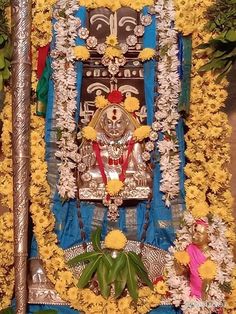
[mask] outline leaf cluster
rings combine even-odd
[[[208,19],[207,28],[208,29],[212,32],[218,33],[225,32],[229,30],[231,30],[236,29],[236,0],[216,0],[213,6],[209,7],[206,14],[206,18]]]
[[[210,70],[219,75],[218,76],[216,81],[219,82],[226,76],[231,69],[233,65],[236,60],[236,30],[229,30],[225,32],[210,40],[208,43],[200,45],[198,48],[203,49],[210,49],[210,61],[206,64],[202,66],[199,70],[201,72],[209,71]]]
[[[82,262],[88,262],[80,277],[78,283],[78,288],[84,288],[88,285],[92,278],[96,277],[100,290],[102,296],[107,299],[110,296],[112,284],[114,286],[115,294],[115,298],[120,297],[126,288],[127,288],[132,298],[136,301],[138,298],[138,280],[152,289],[152,282],[149,280],[147,271],[140,257],[135,252],[119,252],[118,256],[114,259],[111,256],[109,252],[101,248],[101,229],[99,228],[94,232],[92,233],[91,238],[94,250],[93,252],[87,252],[79,255],[68,261],[69,266],[75,266]]]
[[[10,42],[10,38],[7,20],[5,14],[5,7],[9,5],[11,1],[1,0],[0,1],[0,92],[3,88],[4,81],[8,80],[10,76],[10,64],[12,52],[12,48]]]
[[[206,15],[208,22],[206,25],[206,29],[211,31],[215,36],[207,43],[199,46],[199,48],[206,49],[211,52],[207,54],[210,60],[207,64],[206,64],[200,68],[200,72],[209,71],[213,71],[213,73],[218,74],[216,82],[220,82],[228,73],[231,69],[236,59],[236,0],[216,0],[214,4],[208,8]]]

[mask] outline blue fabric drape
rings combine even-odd
[[[166,207],[162,199],[162,194],[159,190],[161,172],[158,164],[154,168],[153,195],[153,199],[151,204],[149,225],[146,236],[146,242],[166,250],[173,242],[175,236],[173,228],[171,224],[172,216],[170,208]],[[53,203],[52,209],[56,219],[56,232],[58,236],[60,246],[64,249],[72,246],[81,243],[81,236],[78,222],[76,201],[73,200],[62,204],[59,195],[54,191],[52,204]],[[45,131],[46,149],[46,157],[49,167],[49,182],[55,185],[57,178],[57,172],[55,168],[56,161],[54,155],[56,147],[55,109],[54,106],[54,90],[53,81],[50,79],[49,86],[48,103],[46,117],[46,127]],[[147,111],[147,123],[151,125],[154,118],[154,109],[155,89],[157,84],[155,76],[156,61],[153,60],[144,62],[144,85],[145,99]],[[87,240],[89,240],[94,212],[94,205],[90,203],[81,203],[81,213]],[[156,18],[152,15],[152,23],[145,28],[143,43],[144,48],[151,48],[156,49],[157,42],[156,37]],[[146,202],[140,202],[137,206],[137,240],[141,240],[141,235],[143,231],[143,225],[145,222]],[[180,179],[182,192],[184,179],[183,172],[184,157],[183,124],[181,120],[177,127],[177,135],[179,140],[181,160]],[[64,306],[49,306],[30,305],[28,311],[29,314],[35,311],[45,309],[56,309],[59,314],[74,314],[79,312]],[[83,64],[77,61],[77,89],[78,93],[77,102],[76,121],[78,121],[82,81]],[[126,208],[119,209],[120,216],[116,226],[125,233],[127,229],[126,214]],[[170,306],[161,306],[153,310],[149,313],[164,314],[169,314],[180,313],[180,311]],[[106,211],[104,211],[104,216],[102,224],[102,236],[104,237],[107,231],[108,223]],[[86,11],[82,6],[76,14],[81,20],[83,25],[85,25]],[[166,228],[160,228],[159,223],[160,220],[170,222],[170,226]],[[31,249],[35,256],[38,252],[34,242]],[[83,45],[84,41],[77,37],[76,45]],[[147,8],[143,8],[143,14],[147,13]]]

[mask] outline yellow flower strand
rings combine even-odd
[[[12,129],[11,122],[12,118],[11,107],[11,97],[9,91],[6,90],[4,107],[2,112],[0,118],[3,123],[1,138],[3,158],[0,163],[0,183],[1,205],[8,210],[0,216],[0,283],[1,281],[0,290],[0,311],[10,305],[13,294],[14,282],[14,265],[13,232],[13,193],[12,170],[11,147],[11,137]]]
[[[233,244],[236,238],[234,230],[235,226],[232,211],[233,199],[230,190],[230,181],[231,175],[227,168],[230,158],[230,147],[227,142],[231,131],[227,115],[220,110],[225,104],[227,96],[226,88],[228,83],[225,78],[219,85],[215,81],[216,77],[213,73],[209,72],[200,75],[197,70],[207,62],[207,57],[204,53],[199,51],[197,47],[200,43],[207,42],[211,38],[211,33],[206,32],[204,28],[206,22],[204,14],[209,6],[214,4],[214,0],[196,0],[192,1],[184,0],[175,0],[176,14],[176,25],[179,31],[186,35],[192,33],[193,53],[191,83],[191,97],[190,114],[186,121],[189,130],[185,137],[187,148],[185,153],[189,161],[185,168],[185,172],[188,178],[185,183],[186,193],[186,200],[187,210],[191,211],[194,217],[199,218],[206,216],[209,213],[220,217],[224,220],[228,227],[227,236],[229,246],[233,248]],[[232,313],[232,308],[236,308],[236,300],[234,297],[234,306],[230,295],[229,297],[230,309],[228,313]],[[228,304],[226,302],[226,313]]]
[[[94,9],[102,7],[105,7],[113,11],[115,11],[122,7],[128,7],[134,9],[132,10],[140,11],[144,6],[153,5],[155,1],[151,0],[134,0],[136,1],[128,0],[118,0],[114,1],[108,0],[79,0],[79,4],[82,6],[84,6],[89,9]]]

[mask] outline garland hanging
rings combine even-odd
[[[84,6],[89,9],[94,9],[102,7],[105,7],[113,11],[115,11],[122,7],[129,7],[133,9],[133,10],[140,11],[145,6],[152,5],[154,4],[154,0],[140,0],[136,1],[128,0],[118,0],[114,1],[106,0],[79,0],[79,4],[82,6]]]
[[[14,270],[13,263],[14,265],[13,248],[13,192],[12,171],[11,148],[11,139],[12,129],[11,122],[12,118],[11,105],[11,98],[8,90],[5,95],[5,103],[0,118],[3,123],[1,138],[2,147],[2,151],[4,158],[0,163],[0,174],[1,172],[0,181],[1,205],[9,211],[0,216],[0,283],[1,281],[0,290],[0,311],[10,305],[13,293],[14,281]]]
[[[179,64],[178,57],[177,31],[172,27],[175,13],[172,0],[162,0],[157,2],[156,9],[157,14],[158,36],[159,43],[158,46],[159,50],[158,71],[157,75],[158,87],[158,95],[156,105],[155,121],[152,126],[153,130],[162,134],[156,143],[160,154],[160,168],[162,175],[160,182],[160,191],[164,193],[163,198],[167,206],[170,206],[170,201],[179,194],[179,170],[180,160],[178,148],[178,140],[176,134],[176,126],[179,119],[179,115],[177,110],[180,87],[180,82],[178,72],[178,68]]]
[[[219,110],[223,107],[228,93],[224,90],[227,85],[227,80],[223,80],[220,85],[214,82],[216,77],[213,73],[199,74],[198,69],[206,62],[205,57],[197,48],[202,41],[207,41],[211,35],[204,30],[205,21],[204,14],[212,2],[194,1],[193,7],[189,7],[190,3],[176,0],[177,18],[176,24],[179,30],[185,34],[193,31],[193,58],[191,104],[190,114],[186,121],[189,130],[185,137],[187,146],[186,153],[189,162],[185,168],[185,172],[188,178],[185,183],[187,210],[191,213],[186,213],[184,228],[177,232],[176,248],[172,251],[183,250],[192,237],[187,229],[198,218],[202,219],[207,216],[211,222],[209,226],[211,258],[218,265],[215,278],[209,287],[208,303],[202,302],[191,308],[190,295],[190,291],[183,276],[173,276],[173,256],[168,265],[169,279],[174,304],[181,304],[185,313],[209,313],[217,303],[221,308],[225,297],[230,290],[230,274],[233,267],[232,245],[235,241],[234,222],[232,215],[232,198],[229,185],[230,175],[226,167],[230,158],[229,145],[225,142],[231,133],[226,114]],[[195,22],[197,29],[191,23],[186,27],[186,17]],[[232,297],[230,301],[232,307]],[[226,262],[228,266],[224,267]]]

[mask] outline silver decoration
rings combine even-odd
[[[103,54],[105,53],[106,49],[107,46],[104,44],[98,44],[97,47],[97,52],[102,55]]]
[[[126,44],[127,42],[128,46],[132,46],[131,47],[136,45],[138,41],[136,36],[134,35],[129,35],[126,39]]]
[[[154,143],[150,141],[145,144],[145,149],[150,152],[154,150]]]
[[[117,64],[111,63],[108,65],[108,69],[109,73],[111,73],[113,76],[119,72],[119,66]]]
[[[144,26],[142,25],[137,25],[134,29],[134,34],[139,37],[143,36],[144,32]]]
[[[84,172],[86,169],[86,165],[83,163],[79,163],[78,165],[78,169],[80,172]]]
[[[12,26],[13,60],[12,63],[12,106],[13,110],[12,127],[14,131],[12,141],[13,175],[13,203],[14,225],[14,255],[15,277],[15,287],[16,313],[21,314],[26,313],[27,301],[27,267],[28,245],[28,218],[29,196],[30,160],[30,112],[31,90],[31,19],[32,5],[31,0],[13,0],[11,4],[13,21]]]
[[[151,131],[149,137],[151,141],[156,141],[158,138],[158,133],[154,131]]]
[[[89,35],[89,30],[86,28],[85,27],[81,27],[78,32],[79,37],[82,39],[87,39]]]
[[[120,43],[120,45],[119,45],[122,52],[124,55],[128,50],[128,45],[124,43]]]
[[[149,152],[143,152],[142,155],[143,160],[147,161],[150,160],[151,156]]]
[[[96,47],[98,42],[96,37],[94,36],[89,36],[86,41],[86,43],[89,48],[93,48]]]
[[[144,26],[148,26],[152,23],[152,19],[151,15],[147,14],[148,15],[142,15],[141,13],[140,18],[141,24]]]
[[[115,60],[116,64],[118,64],[120,66],[124,66],[126,63],[126,59],[124,56],[120,58],[116,58],[116,62]]]

